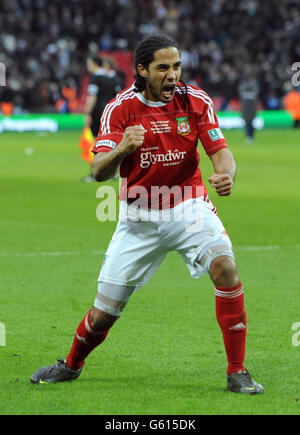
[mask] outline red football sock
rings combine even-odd
[[[80,369],[84,365],[85,359],[93,349],[103,342],[108,334],[109,330],[98,332],[93,331],[90,320],[90,310],[79,325],[76,331],[71,349],[69,354],[66,359],[66,363],[71,369],[76,370]]]
[[[233,287],[216,287],[216,317],[222,332],[228,363],[227,374],[235,373],[241,370],[245,370],[244,364],[246,341],[246,314],[244,304],[244,295],[242,285],[240,282],[239,284]]]

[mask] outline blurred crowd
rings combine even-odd
[[[259,98],[263,108],[276,109],[282,107],[283,96],[288,92],[291,81],[291,65],[300,59],[300,0],[210,0],[67,0],[0,0],[0,61],[6,65],[6,86],[0,88],[0,100],[13,102],[15,112],[31,111],[40,112],[54,111],[66,92],[73,95],[75,102],[70,111],[77,111],[76,103],[83,92],[82,83],[86,73],[86,59],[89,54],[97,52],[133,51],[138,40],[151,33],[164,32],[176,38],[181,48],[184,78],[187,83],[194,83],[206,90],[219,104],[219,108],[234,110],[234,102],[238,97],[238,88],[245,66],[250,66],[259,84]]]

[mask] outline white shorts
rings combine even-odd
[[[156,210],[140,210],[121,201],[119,221],[104,258],[98,281],[123,286],[133,286],[136,290],[146,284],[163,261],[169,251],[176,251],[180,254],[193,278],[198,278],[208,271],[211,261],[222,254],[233,257],[231,242],[222,223],[218,217],[214,205],[206,198],[200,197],[185,201],[172,209],[160,211]]]

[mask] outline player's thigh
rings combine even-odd
[[[100,273],[98,281],[117,285],[125,287],[134,287],[136,289],[146,284],[162,262],[167,254],[167,249],[162,245],[159,233],[156,226],[149,222],[121,220],[119,223],[107,250],[105,256]]]
[[[196,199],[197,204],[194,210],[189,216],[190,223],[187,222],[186,228],[179,237],[179,249],[177,249],[185,262],[192,276],[197,278],[210,271],[210,266],[213,260],[222,256],[234,258],[231,241],[221,221],[217,215],[216,209],[211,202],[206,202],[200,199]]]

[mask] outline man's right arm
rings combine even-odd
[[[96,154],[92,163],[92,170],[94,178],[99,182],[108,180],[114,176],[120,164],[121,164],[125,157],[132,153],[143,144],[145,131],[141,127],[137,126],[132,126],[126,128],[121,141],[117,147],[113,150],[109,152],[100,152]]]
[[[92,122],[92,119],[91,114],[96,104],[97,98],[97,96],[95,95],[88,95],[86,100],[85,111],[86,118],[85,121],[85,125],[90,126],[91,126]]]
[[[127,155],[123,153],[117,148],[109,152],[100,152],[96,154],[92,163],[92,172],[95,179],[100,182],[113,178],[116,173],[119,166],[123,160]]]

